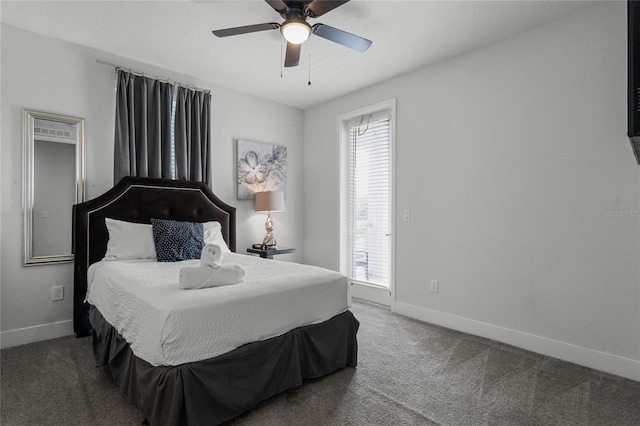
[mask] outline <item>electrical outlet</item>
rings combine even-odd
[[[51,299],[53,301],[57,301],[64,300],[64,286],[54,286],[53,288],[52,286]]]
[[[439,281],[436,279],[432,279],[430,285],[430,291],[436,293],[440,292],[439,291]]]

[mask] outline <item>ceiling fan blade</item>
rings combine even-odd
[[[309,17],[315,18],[320,16],[336,8],[349,1],[350,0],[313,0],[307,7]]]
[[[279,0],[265,0],[273,9],[279,13],[281,13],[287,10],[288,8],[287,4],[283,2],[285,1]]]
[[[224,37],[237,35],[255,32],[267,30],[278,29],[281,25],[277,23],[262,23],[264,24],[259,24],[237,27],[230,28],[218,30],[213,30],[212,32],[215,36],[220,37]]]
[[[294,44],[288,42],[286,52],[285,58],[285,62],[284,67],[293,67],[298,66],[299,62],[300,55],[301,49],[302,44]]]
[[[324,38],[360,52],[364,52],[372,45],[372,41],[339,29],[319,23],[312,26],[313,33],[320,37]]]

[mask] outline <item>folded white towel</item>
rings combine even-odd
[[[219,245],[211,243],[207,243],[203,248],[201,254],[201,266],[207,266],[218,267],[221,265],[222,251],[221,247]]]
[[[220,246],[216,244],[209,243],[204,246],[201,253],[201,259],[200,266],[194,267],[187,267],[181,268],[179,275],[179,288],[186,289],[196,289],[235,284],[242,281],[245,274],[244,270],[240,265],[234,264],[221,265],[222,250]]]
[[[234,264],[222,265],[216,268],[209,266],[187,267],[181,268],[179,275],[179,288],[186,289],[197,289],[235,284],[242,281],[245,274],[244,270],[240,265]]]

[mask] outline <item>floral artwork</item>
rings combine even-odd
[[[287,148],[283,146],[242,140],[238,140],[237,144],[238,156],[237,168],[238,186],[238,199],[254,199],[255,192],[274,191],[282,191],[286,199],[286,182]]]

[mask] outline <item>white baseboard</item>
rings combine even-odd
[[[68,320],[52,323],[6,331],[0,333],[0,348],[2,349],[26,344],[71,335],[73,334],[73,320]]]
[[[482,322],[406,303],[395,301],[394,312],[416,319],[452,329],[505,343],[534,352],[616,375],[640,382],[640,360],[631,359],[535,335]]]

